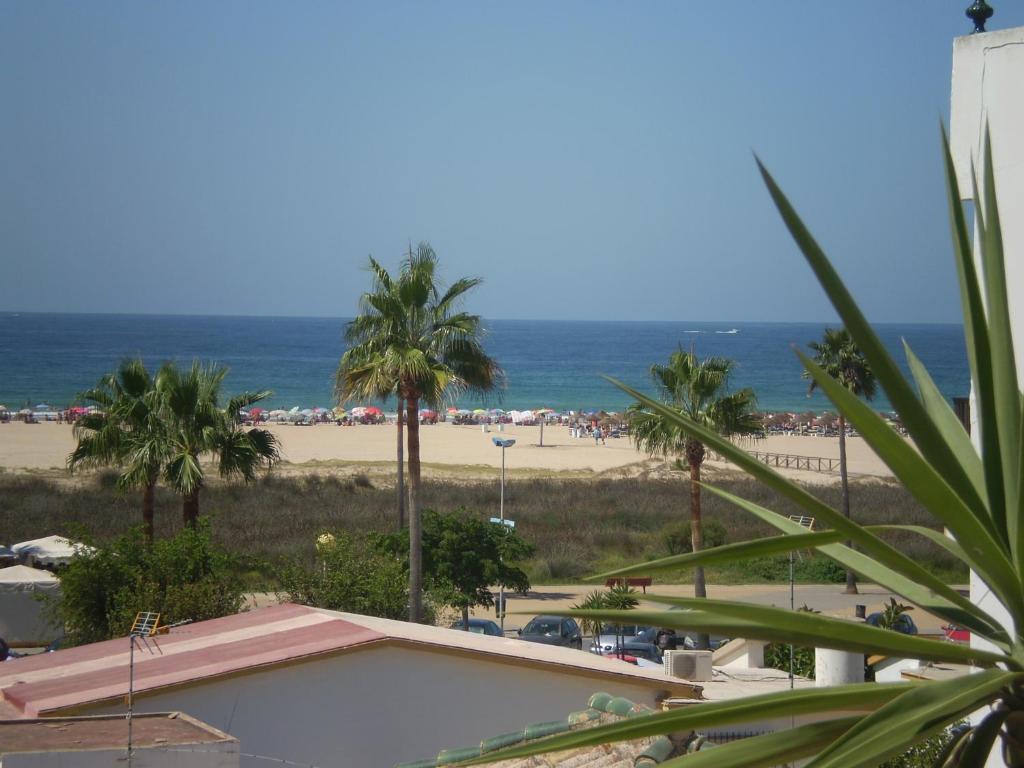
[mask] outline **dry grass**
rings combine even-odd
[[[688,483],[683,475],[656,477],[515,477],[506,487],[506,516],[516,521],[519,533],[537,549],[527,568],[537,583],[566,583],[596,572],[666,555],[665,532],[688,518]],[[213,515],[216,540],[253,564],[272,562],[285,555],[312,553],[314,537],[324,529],[343,529],[354,533],[391,530],[395,525],[395,496],[387,466],[351,467],[274,474],[250,485],[213,483],[202,492],[202,513]],[[114,537],[140,520],[138,495],[124,496],[117,493],[111,472],[69,482],[58,477],[0,473],[0,526],[7,544],[54,533],[81,534],[100,541]],[[852,485],[854,519],[866,523],[936,524],[902,487],[892,482],[864,481]],[[491,469],[489,479],[435,473],[425,484],[424,505],[439,510],[465,508],[497,516],[500,493]],[[718,520],[726,527],[729,542],[771,535],[768,526],[710,494],[704,494],[704,518]],[[921,538],[903,532],[890,538],[906,553],[952,579],[964,579],[951,557]],[[753,480],[723,474],[715,481],[725,489],[785,514],[800,511]],[[726,583],[785,578],[782,560],[743,564],[715,570],[709,577]],[[170,491],[160,488],[157,494],[157,534],[168,535],[180,525],[180,502]],[[839,502],[839,488],[817,485],[809,490],[836,507]],[[272,568],[264,565],[257,569],[272,581]],[[812,581],[817,570],[806,567],[805,578]]]

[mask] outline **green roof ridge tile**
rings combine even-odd
[[[636,768],[646,768],[660,764],[669,758],[675,750],[675,746],[671,740],[664,736],[656,738],[653,743],[638,756],[635,761]]]
[[[623,697],[615,697],[608,702],[605,707],[606,712],[622,717],[633,717],[650,713],[650,709]]]
[[[528,726],[521,731],[510,732],[485,739],[479,746],[442,750],[434,760],[424,760],[399,764],[394,768],[437,768],[495,752],[525,741],[530,741],[570,731],[576,726],[597,720],[605,713],[626,718],[641,716],[653,713],[649,707],[634,702],[624,697],[616,697],[604,692],[597,692],[590,696],[587,709],[571,713],[564,720],[536,723]],[[674,744],[666,737],[658,737],[635,761],[635,768],[653,768],[666,760],[674,750]]]
[[[436,761],[437,766],[442,766],[456,763],[476,757],[481,756],[481,746],[442,750],[438,755]]]
[[[572,729],[572,724],[565,720],[560,720],[528,725],[524,730],[523,734],[526,741],[534,740],[548,736],[566,732]]]
[[[524,730],[519,731],[511,732],[488,738],[482,741],[480,745],[481,754],[485,754],[517,744],[525,740]]]
[[[588,709],[575,712],[570,714],[568,718],[569,725],[576,725],[586,723],[600,718],[602,712],[593,708],[588,708]]]

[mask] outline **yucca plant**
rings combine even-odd
[[[970,647],[893,632],[832,617],[735,602],[647,596],[650,600],[687,609],[683,611],[631,611],[628,620],[755,639],[939,662],[967,664],[977,668],[972,674],[944,682],[861,684],[795,690],[673,710],[566,735],[488,757],[498,759],[668,733],[784,717],[840,712],[839,718],[739,740],[709,751],[671,760],[689,768],[776,765],[807,758],[814,768],[878,765],[978,710],[988,712],[980,723],[960,734],[938,759],[942,765],[982,766],[1000,738],[1005,763],[1019,766],[1024,760],[1024,523],[1022,398],[1016,373],[991,153],[986,139],[981,195],[974,181],[981,270],[977,271],[948,145],[945,152],[948,197],[969,361],[975,388],[981,455],[918,359],[905,348],[914,383],[908,382],[867,322],[823,252],[769,173],[758,163],[766,185],[784,221],[853,338],[863,352],[914,442],[908,444],[874,411],[802,353],[797,352],[812,378],[907,488],[949,533],[918,526],[860,526],[702,425],[616,381],[618,386],[800,507],[831,530],[810,533],[786,516],[710,486],[706,487],[780,530],[781,536],[732,544],[623,569],[604,576],[646,574],[813,548],[920,609],[970,630],[981,647]],[[1007,617],[988,613],[879,536],[896,528],[922,536],[955,555],[981,579]],[[614,612],[574,611],[573,616],[614,621],[623,618]]]

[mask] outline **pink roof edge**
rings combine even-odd
[[[688,687],[688,683],[591,654],[403,622],[341,613],[287,603],[175,628],[147,641],[160,647],[152,652],[137,644],[135,654],[135,692],[142,693],[353,648],[387,640],[406,641],[494,657],[554,664],[573,671],[622,678],[630,682],[674,688]],[[20,659],[0,665],[0,719],[37,717],[122,697],[127,695],[129,650],[127,637]]]

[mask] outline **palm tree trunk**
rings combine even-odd
[[[409,475],[409,499],[408,508],[410,549],[409,556],[409,621],[419,623],[423,620],[422,601],[422,524],[419,502],[420,480],[420,455],[418,409],[418,396],[406,396],[407,412],[408,467]]]
[[[199,492],[198,489],[188,494],[185,494],[183,498],[183,523],[192,528],[196,528],[199,515]]]
[[[846,424],[844,416],[839,415],[839,449],[841,484],[841,498],[842,512],[848,520],[851,516],[850,509],[846,449]],[[855,572],[847,569],[845,594],[858,594]],[[853,546],[850,540],[845,543],[849,547]]]
[[[700,442],[691,439],[686,441],[686,452],[690,473],[691,546],[694,553],[703,550],[703,538],[700,481],[701,477],[701,468],[705,455],[705,448]],[[694,572],[694,594],[696,598],[707,598],[705,576],[703,567],[695,567]],[[709,634],[702,633],[697,635],[696,642],[696,649],[707,649],[709,645]]]
[[[462,617],[463,627],[464,631],[470,631],[469,618],[469,606],[462,606]]]
[[[701,461],[691,461],[689,465],[690,469],[691,540],[692,551],[697,552],[703,550],[703,542],[700,479]],[[707,598],[704,568],[699,566],[694,569],[694,594],[696,598]],[[698,650],[708,649],[710,640],[709,635],[705,633],[698,633],[695,645]]]
[[[143,524],[145,541],[147,545],[152,545],[154,540],[154,496],[155,482],[149,482],[144,486],[143,501]]]
[[[405,509],[404,458],[403,447],[404,399],[398,398],[397,421],[397,499],[398,521],[397,530],[401,531],[405,525]]]

